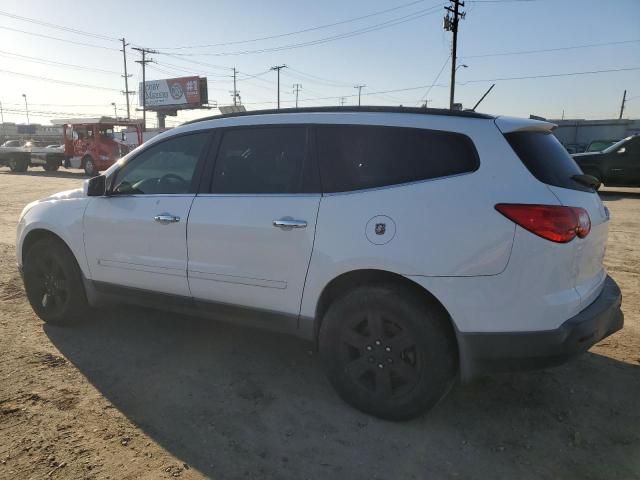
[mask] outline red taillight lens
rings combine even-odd
[[[559,243],[567,243],[577,236],[583,238],[589,233],[591,225],[590,219],[587,211],[578,207],[573,207],[542,205],[516,204],[496,204],[496,210],[523,228],[545,239]]]
[[[591,223],[590,218],[588,213],[585,209],[578,207],[573,207],[572,209],[576,216],[578,221],[578,225],[576,229],[576,233],[579,238],[584,238],[589,234],[591,227]]]

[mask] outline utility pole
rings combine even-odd
[[[340,106],[344,106],[346,102],[346,97],[340,97]]]
[[[143,120],[143,132],[146,131],[146,88],[145,84],[146,80],[145,72],[146,68],[146,64],[153,62],[153,59],[147,59],[146,56],[147,53],[157,53],[157,51],[149,49],[143,48],[133,47],[133,49],[141,52],[142,56],[142,60],[137,60],[136,63],[140,63],[142,66],[142,86]]]
[[[299,91],[302,87],[302,85],[298,83],[294,83],[296,84],[293,84],[293,91],[295,94],[296,95],[295,108],[298,108],[298,105]]]
[[[448,12],[444,18],[444,30],[453,32],[452,52],[451,57],[452,62],[451,69],[450,100],[450,109],[453,110],[455,91],[456,61],[457,59],[457,37],[459,20],[465,17],[466,13],[460,11],[460,7],[465,7],[464,1],[458,0],[449,0],[453,7],[448,6],[444,8]],[[449,16],[453,13],[453,17]]]
[[[622,119],[623,114],[626,100],[626,95],[627,91],[625,88],[623,95],[621,106],[620,110],[619,119]]]
[[[360,84],[353,87],[356,89],[358,89],[358,106],[361,106],[361,89],[367,86],[363,84]]]
[[[128,86],[128,79],[131,75],[127,74],[127,67],[126,48],[129,44],[126,43],[124,38],[122,38],[122,48],[124,63],[124,74],[123,76],[125,80],[125,89],[124,94],[126,99],[127,111],[127,119],[130,119],[130,100],[129,96],[131,92],[129,91]]]
[[[277,72],[277,108],[279,111],[280,107],[280,70],[283,68],[287,68],[287,65],[284,64],[271,67],[271,70],[276,70]]]
[[[236,106],[237,104],[237,97],[238,95],[236,81],[237,71],[235,67],[233,69],[233,105]]]

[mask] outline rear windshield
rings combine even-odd
[[[554,135],[548,132],[515,132],[504,134],[510,145],[526,167],[540,182],[550,185],[575,190],[592,192],[591,188],[575,181],[570,177],[584,173]]]

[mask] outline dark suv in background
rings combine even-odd
[[[573,157],[585,174],[595,177],[604,185],[611,186],[640,187],[640,135],[634,135],[621,140],[600,152],[594,152],[574,154]]]

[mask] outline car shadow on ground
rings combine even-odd
[[[5,174],[19,176],[51,177],[56,178],[76,178],[82,180],[88,178],[83,170],[79,170],[75,169],[71,170],[62,169],[55,171],[45,171],[42,169],[34,167],[34,170],[28,170],[25,172],[13,172],[8,169],[0,169],[0,174]]]
[[[363,414],[342,403],[325,379],[312,345],[292,337],[185,316],[134,308],[100,312],[92,322],[74,329],[45,326],[44,330],[54,344],[112,404],[172,454],[210,478],[423,478],[427,476],[473,478],[633,478],[640,473],[640,417],[637,413],[637,400],[640,396],[640,367],[591,353],[554,370],[482,378],[467,386],[458,386],[429,415],[404,423],[385,422]]]

